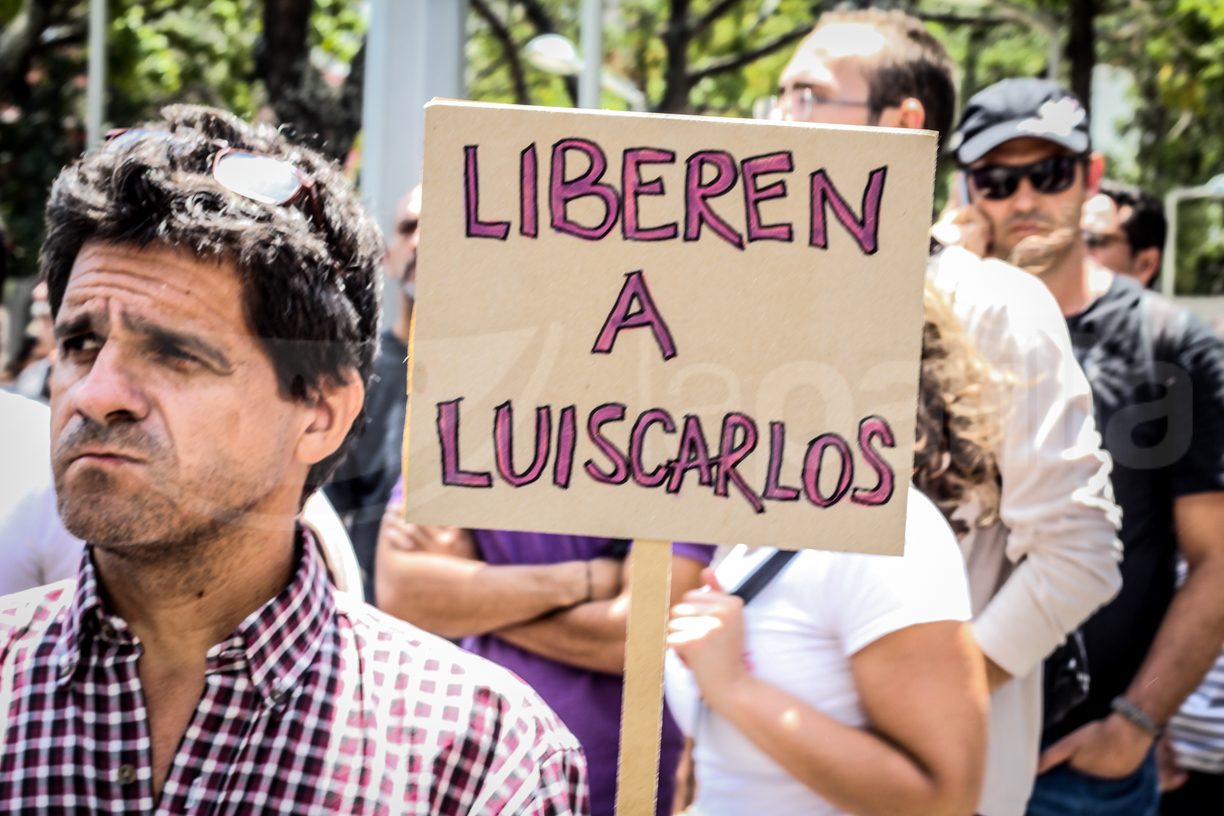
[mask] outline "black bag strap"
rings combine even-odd
[[[798,553],[794,550],[778,550],[764,561],[729,594],[739,597],[745,605],[758,594],[783,570]]]

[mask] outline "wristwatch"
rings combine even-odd
[[[1123,695],[1117,695],[1111,702],[1111,709],[1120,715],[1133,725],[1157,740],[1162,736],[1164,729],[1160,726],[1143,710]]]

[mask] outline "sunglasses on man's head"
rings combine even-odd
[[[1088,158],[1082,155],[1053,156],[1025,165],[990,165],[969,169],[965,171],[973,186],[984,198],[991,200],[1004,200],[1016,194],[1021,178],[1027,178],[1035,191],[1044,194],[1056,194],[1067,190],[1075,180],[1077,166]]]
[[[320,232],[326,229],[314,179],[288,162],[265,154],[234,148],[222,141],[217,141],[216,146],[220,148],[213,158],[211,174],[222,187],[240,196],[267,204],[283,206],[294,206],[304,202],[309,204],[309,212],[314,224]],[[143,129],[119,129],[108,132],[103,149],[122,150],[144,140],[163,142],[173,139],[173,134],[167,131]]]

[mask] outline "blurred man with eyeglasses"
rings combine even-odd
[[[585,766],[579,745],[533,691],[510,673],[334,589],[314,531],[301,522],[302,506],[329,476],[354,439],[377,346],[382,238],[336,165],[267,125],[250,125],[223,111],[184,104],[163,110],[164,121],[117,137],[63,170],[51,189],[41,261],[55,323],[56,361],[51,378],[51,467],[64,527],[87,543],[75,577],[0,600],[0,813],[28,813],[563,814],[587,812]]]
[[[382,516],[402,468],[402,452],[407,402],[407,360],[410,325],[415,299],[416,260],[421,209],[421,186],[417,185],[400,199],[393,214],[393,233],[389,237],[383,266],[387,280],[395,286],[399,302],[398,315],[394,324],[382,332],[365,407],[364,424],[352,448],[323,491],[346,523],[361,570],[366,599],[375,604],[374,564]]]
[[[944,221],[980,225],[980,249],[1025,268],[1050,288],[1068,322],[1076,352],[1092,386],[1097,422],[1114,463],[1112,482],[1123,513],[1123,586],[1119,595],[1084,624],[1082,634],[1090,683],[1085,694],[1067,704],[1049,682],[1046,689],[1046,723],[1039,777],[1028,810],[1030,816],[1062,814],[1156,814],[1160,802],[1154,744],[1173,714],[1204,677],[1224,642],[1224,477],[1224,346],[1204,325],[1127,276],[1114,274],[1092,253],[1080,225],[1085,202],[1098,192],[1105,162],[1090,150],[1087,113],[1071,93],[1050,80],[1006,80],[982,91],[969,102],[950,146],[967,179],[969,206]],[[1174,597],[1178,550],[1189,565],[1187,581]]]
[[[1132,277],[1145,287],[1151,288],[1161,267],[1167,231],[1167,222],[1161,202],[1148,191],[1109,180],[1102,180],[1099,194],[1085,202],[1081,225],[1089,253],[1101,264],[1115,273]]]
[[[934,254],[927,274],[950,299],[955,313],[984,359],[999,372],[1000,434],[994,452],[1002,475],[999,523],[978,527],[971,507],[950,520],[962,530],[961,545],[969,572],[975,634],[986,657],[991,694],[986,779],[977,812],[986,816],[1019,816],[1023,814],[1037,766],[1041,725],[1041,661],[1080,623],[1118,590],[1117,508],[1108,496],[1108,465],[1096,434],[1088,385],[1073,356],[1066,326],[1052,297],[1036,279],[998,260],[984,260],[961,248],[952,246]],[[779,77],[778,96],[759,101],[754,111],[760,118],[850,125],[934,129],[944,144],[953,126],[956,104],[957,71],[943,46],[918,19],[898,11],[864,10],[825,13]]]

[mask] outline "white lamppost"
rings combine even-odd
[[[581,108],[600,109],[600,78],[603,59],[602,0],[582,0],[580,15],[580,35],[582,52],[588,55],[589,61],[582,67],[579,82],[579,104]]]
[[[627,79],[605,70],[601,70],[598,62],[588,63],[583,60],[573,42],[561,34],[545,34],[533,38],[524,48],[524,54],[531,64],[543,71],[562,76],[578,76],[589,77],[592,72],[589,68],[593,66],[601,86],[625,100],[631,111],[646,111],[646,98],[643,92]],[[582,92],[583,85],[580,80],[579,106],[585,108],[599,108],[598,96],[588,91],[586,97]],[[585,26],[582,40],[587,41]]]
[[[1179,206],[1182,201],[1210,198],[1224,198],[1224,172],[1214,177],[1202,186],[1173,188],[1165,197],[1165,211],[1168,224],[1168,234],[1164,253],[1162,257],[1161,286],[1162,295],[1171,298],[1175,295],[1176,260]]]
[[[107,10],[106,0],[90,0],[89,13],[88,46],[88,66],[86,96],[86,149],[93,149],[100,144],[103,136],[102,129],[105,111],[105,83]]]

